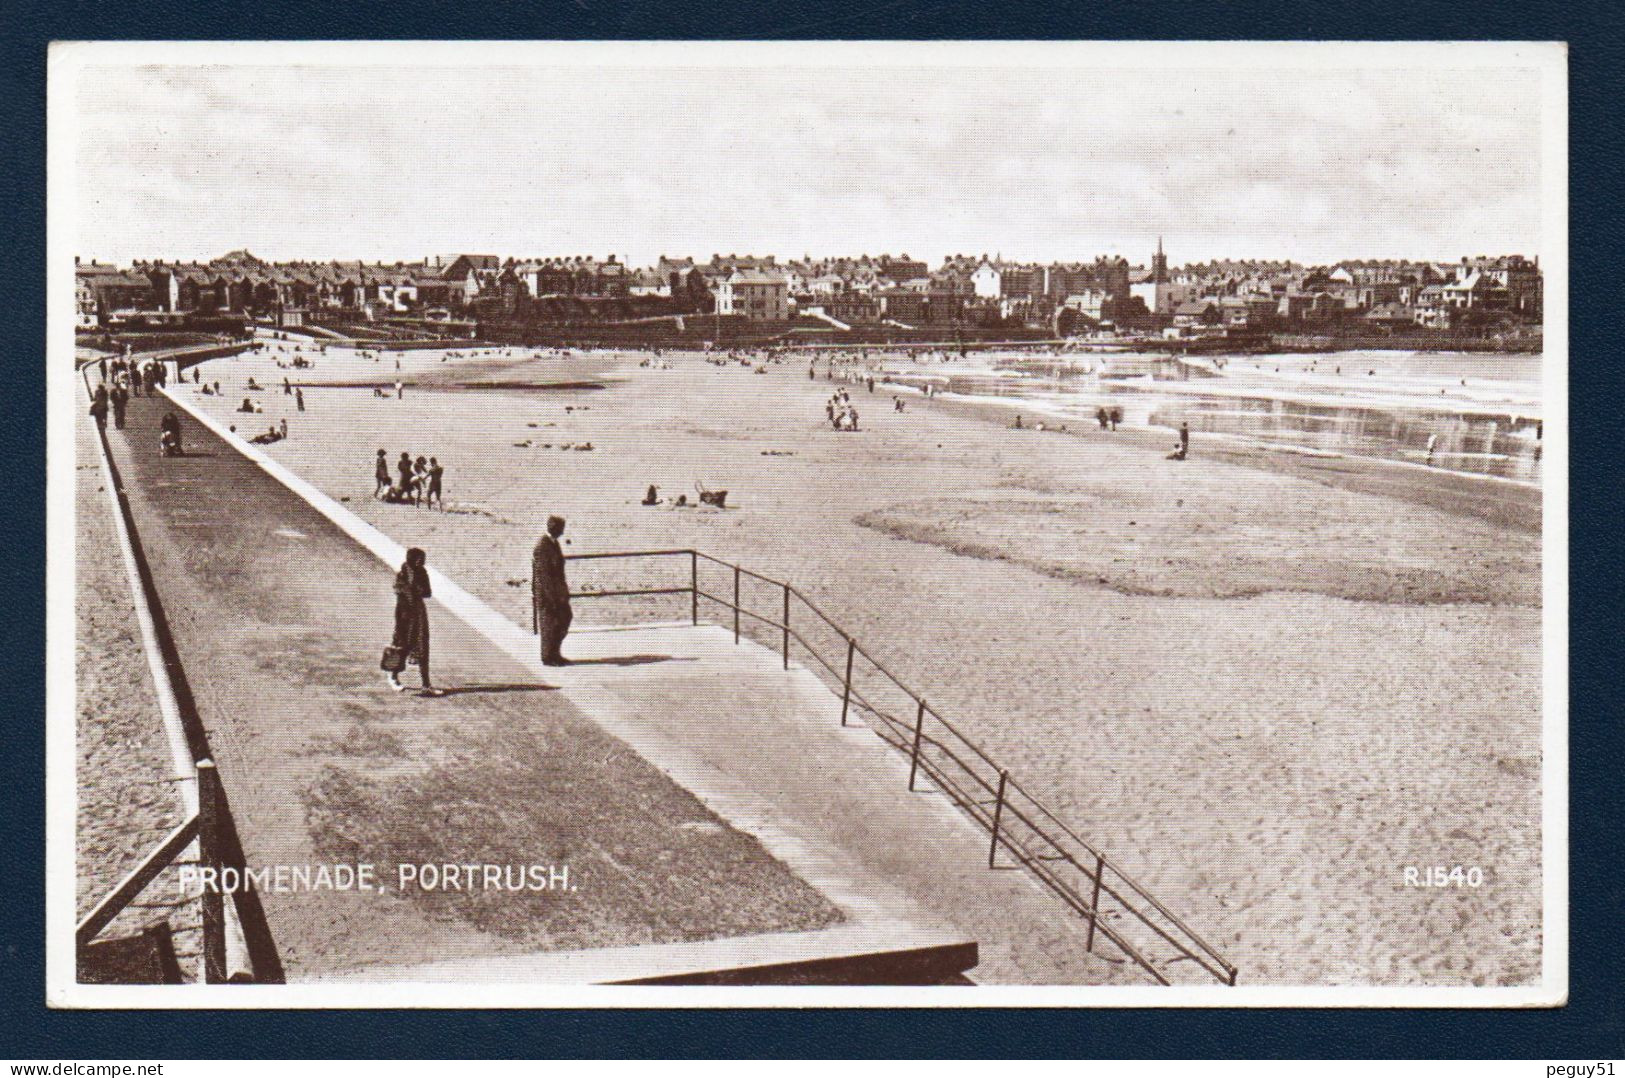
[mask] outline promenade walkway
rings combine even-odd
[[[436,575],[433,671],[449,695],[433,700],[388,693],[375,666],[390,623],[388,540],[310,490],[299,496],[224,437],[183,415],[187,458],[166,461],[155,453],[157,419],[169,401],[135,399],[126,431],[109,433],[147,553],[251,863],[542,861],[578,865],[578,891],[521,903],[504,894],[405,896],[325,892],[265,896],[267,911],[289,978],[565,983],[681,977],[694,971],[979,942],[978,982],[1028,984],[1142,983],[1119,963],[1085,953],[1083,925],[1018,869],[987,870],[987,838],[935,792],[908,792],[906,762],[864,728],[839,726],[839,702],[813,675],[715,627],[673,626],[574,632],[565,647],[579,665],[556,670],[537,663],[534,638]],[[634,781],[617,789],[608,777],[627,774],[626,746],[636,751]]]

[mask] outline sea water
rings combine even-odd
[[[1544,436],[1540,355],[1346,351],[1334,353],[1179,357],[1141,353],[984,353],[937,363],[890,357],[883,364],[893,381],[969,397],[995,400],[1068,425],[1094,423],[1100,407],[1122,408],[1124,425],[1176,429],[1188,422],[1191,431],[1282,452],[1375,458],[1538,485]]]

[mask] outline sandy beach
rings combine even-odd
[[[204,364],[224,394],[194,399],[249,435],[287,418],[291,436],[268,451],[400,542],[425,546],[434,564],[520,624],[528,624],[528,552],[550,512],[570,518],[571,553],[689,546],[794,583],[1051,805],[1226,953],[1250,984],[1502,985],[1534,982],[1541,966],[1539,517],[1491,485],[1366,468],[1321,469],[1233,452],[1166,461],[1167,432],[1009,430],[1007,412],[910,398],[898,414],[888,393],[851,387],[863,430],[832,432],[822,410],[833,385],[794,360],[759,373],[682,354],[661,370],[602,353],[526,363],[521,353],[471,363],[427,353],[384,354],[376,361],[333,348],[310,371],[278,368],[276,352]],[[373,501],[372,459],[376,449],[436,456],[446,467],[446,513]],[[687,616],[677,602],[579,601],[576,619],[590,625],[633,616]],[[670,581],[673,569],[604,563],[575,579],[628,587]],[[1481,887],[1407,887],[1405,867],[1479,867]],[[700,486],[729,490],[726,511],[671,506]],[[280,390],[284,375],[304,389],[305,412]],[[246,395],[262,403],[262,415],[232,413]],[[400,377],[404,399],[373,395]],[[653,483],[666,503],[638,504]],[[573,388],[515,388],[544,380]]]

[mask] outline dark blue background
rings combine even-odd
[[[1041,6],[1002,6],[980,0],[824,2],[809,5],[585,0],[547,5],[302,0],[240,7],[198,0],[129,4],[11,0],[0,13],[0,212],[5,222],[0,288],[0,496],[7,510],[3,581],[0,776],[7,806],[0,893],[0,1057],[27,1059],[282,1056],[1107,1056],[1438,1056],[1584,1059],[1625,1057],[1625,1017],[1621,1004],[1621,847],[1621,702],[1618,671],[1619,520],[1622,252],[1621,231],[1622,23],[1618,4],[1424,3],[1405,0],[1326,5],[1191,2],[1133,5],[1056,0]],[[190,39],[668,38],[1441,39],[1564,40],[1571,44],[1571,353],[1572,974],[1569,1006],[1545,1011],[998,1011],[49,1013],[43,1006],[44,237],[45,51],[49,39]]]

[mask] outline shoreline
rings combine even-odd
[[[1411,462],[1343,453],[1321,455],[1249,444],[1230,435],[1193,434],[1191,453],[1274,474],[1310,479],[1358,492],[1377,493],[1409,503],[1512,527],[1538,536],[1543,526],[1543,492],[1539,485],[1492,475],[1449,471]],[[892,383],[885,388],[910,393],[910,404],[955,411],[996,426],[1010,427],[1003,419],[1011,413],[1035,410],[1031,402],[1016,398],[972,398],[950,393],[926,398],[913,388]],[[1143,428],[1124,426],[1106,436],[1143,449],[1148,453],[1165,454],[1177,432],[1167,427]],[[1032,434],[1087,438],[1100,432],[1069,421],[1067,431],[1050,427]],[[1408,477],[1395,477],[1384,473],[1402,469]]]

